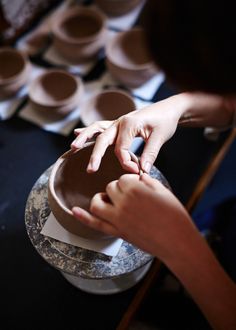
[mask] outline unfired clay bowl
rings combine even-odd
[[[135,110],[136,106],[131,96],[127,93],[121,90],[115,89],[111,89],[113,90],[109,90],[101,92],[89,99],[84,105],[81,111],[81,119],[83,123],[87,126],[98,120],[114,120],[123,115]]]
[[[99,192],[105,192],[106,185],[110,182],[119,178],[119,177],[127,172],[123,170],[114,152],[114,147],[110,145],[104,156],[99,169],[97,172],[88,174],[86,170],[94,144],[93,143],[74,153],[70,151],[61,156],[54,165],[49,180],[49,184],[48,195],[50,208],[55,217],[64,228],[70,232],[84,238],[93,239],[99,239],[108,237],[107,235],[93,230],[86,226],[85,226],[73,217],[71,210],[72,206],[79,206],[89,211],[90,202],[93,196]]]
[[[140,4],[143,0],[95,0],[95,3],[109,16],[119,16],[123,15],[127,13],[133,9]]]
[[[156,74],[157,69],[151,57],[147,48],[144,35],[144,31],[140,28],[136,28],[119,33],[108,42],[106,48],[106,63],[109,70],[112,75],[119,81],[123,84],[129,87],[134,88],[140,86],[146,82]]]
[[[29,75],[30,71],[30,65],[28,60],[26,56],[21,52],[15,49],[8,47],[2,47],[0,50],[0,99],[5,99],[9,97],[14,96],[25,84],[28,80]]]
[[[49,45],[50,41],[50,37],[48,31],[45,29],[40,29],[40,30],[33,33],[27,38],[22,46],[22,50],[27,54],[31,56],[36,55],[40,53]]]
[[[71,112],[76,108],[80,101],[83,93],[83,85],[81,79],[73,76],[73,75],[63,70],[51,69],[37,77],[31,84],[29,88],[29,96],[30,102],[32,106],[35,110],[49,115],[64,116]]]
[[[72,62],[82,62],[94,58],[105,44],[106,32],[106,18],[104,14],[98,10],[87,8],[79,8],[71,8],[57,16],[52,25],[52,30],[54,42],[54,45],[57,50],[63,57]]]

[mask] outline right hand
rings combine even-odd
[[[132,161],[129,153],[129,149],[135,137],[142,137],[146,143],[140,160],[142,170],[148,173],[155,160],[162,145],[175,133],[178,121],[182,113],[178,107],[178,102],[172,100],[176,97],[172,97],[141,109],[127,114],[113,121],[98,121],[85,128],[75,129],[76,138],[71,145],[72,149],[81,149],[88,140],[96,137],[96,141],[87,169],[88,172],[94,172],[98,170],[103,156],[106,150],[109,145],[115,144],[115,152],[121,164],[124,169],[133,173],[139,173],[138,165]]]

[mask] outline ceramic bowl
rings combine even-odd
[[[146,82],[156,74],[157,69],[150,55],[146,45],[145,39],[144,32],[142,28],[136,28],[119,33],[108,41],[106,48],[106,64],[108,69],[113,76],[120,82],[128,87],[135,88],[140,86]]]
[[[121,16],[129,12],[141,3],[144,0],[95,0],[95,3],[109,16]]]
[[[106,18],[104,14],[98,10],[87,8],[72,8],[59,14],[52,24],[53,41],[56,49],[64,58],[72,62],[82,62],[90,59],[96,57],[102,47],[104,47],[106,36]]]
[[[54,165],[49,180],[49,187],[48,192],[49,204],[52,212],[59,223],[67,230],[72,233],[87,239],[99,239],[108,237],[107,235],[93,230],[82,224],[73,217],[71,210],[72,206],[79,206],[89,211],[90,202],[93,196],[99,192],[104,192],[107,184],[112,181],[117,179],[122,175],[127,173],[121,166],[114,152],[114,146],[110,146],[107,150],[104,156],[98,171],[94,173],[87,173],[86,169],[89,161],[94,144],[93,143],[74,153],[70,151],[61,156]]]
[[[28,80],[30,71],[30,65],[28,60],[26,56],[21,52],[15,49],[8,47],[2,47],[0,50],[0,99],[4,99],[15,95],[25,84]]]
[[[90,98],[84,105],[81,111],[81,119],[84,125],[88,126],[94,122],[100,120],[113,120],[132,111],[134,111],[136,108],[135,104],[131,96],[127,93],[121,90],[115,89],[104,91],[99,93]]]
[[[83,85],[81,79],[76,77],[69,73],[63,70],[51,69],[42,74],[38,77],[30,84],[29,91],[29,96],[30,102],[32,106],[35,110],[49,115],[64,116],[71,112],[76,108],[80,101],[83,93]]]

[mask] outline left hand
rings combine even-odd
[[[175,257],[178,250],[183,248],[182,246],[191,235],[192,230],[196,235],[196,230],[188,214],[182,205],[171,192],[155,179],[150,178],[147,174],[143,174],[140,180],[138,175],[132,174],[125,174],[120,179],[107,184],[106,193],[99,193],[94,196],[91,202],[90,213],[78,207],[72,209],[74,216],[84,224],[92,228],[113,236],[121,237],[142,249],[164,260],[168,259],[173,253]]]

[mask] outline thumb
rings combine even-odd
[[[157,190],[161,184],[158,180],[153,178],[148,175],[149,174],[144,173],[141,177],[141,181],[147,186],[153,189]]]

